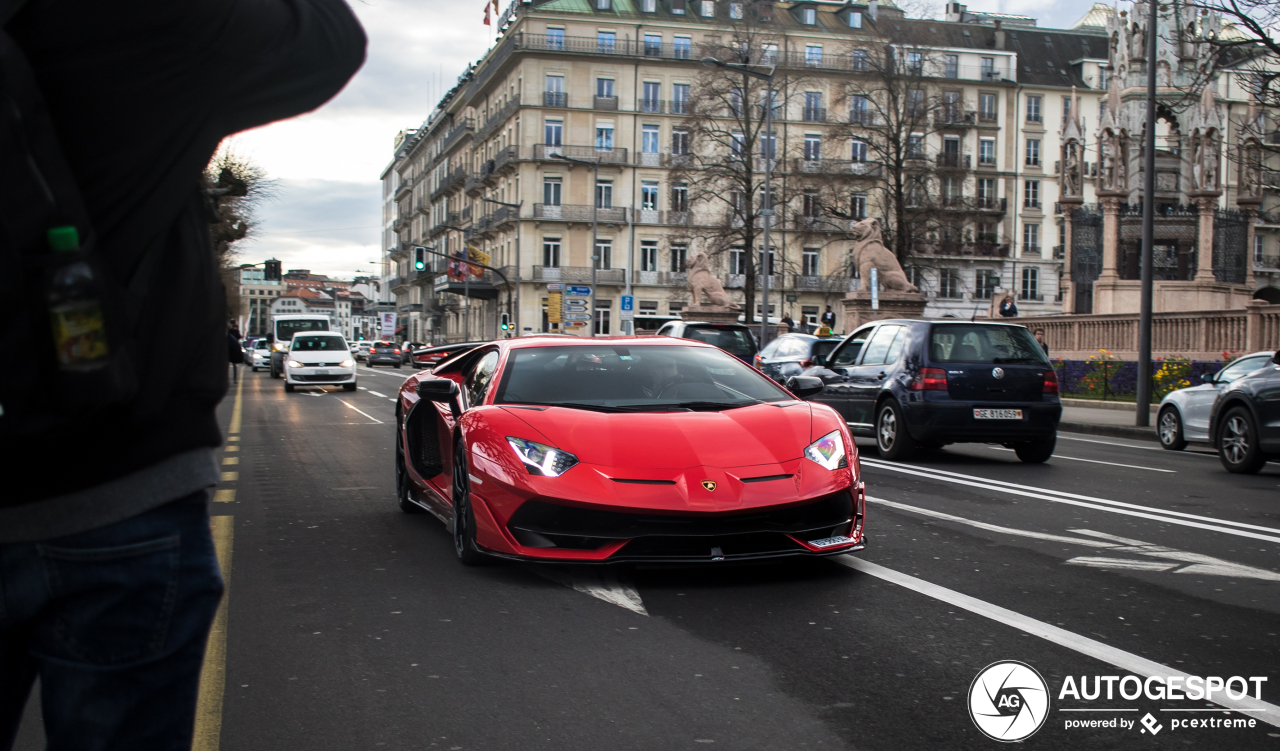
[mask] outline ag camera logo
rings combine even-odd
[[[969,711],[974,724],[982,733],[996,741],[1013,742],[1024,740],[1038,731],[1047,720],[1049,705],[1049,692],[1047,683],[1035,669],[1024,663],[1016,661],[999,661],[984,668],[972,682],[969,692]]]

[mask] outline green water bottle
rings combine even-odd
[[[64,264],[54,274],[48,292],[48,300],[54,342],[59,368],[64,371],[91,371],[105,367],[110,359],[105,319],[101,302],[97,293],[98,282],[90,265],[83,259]],[[78,232],[75,226],[59,226],[48,230],[47,239],[51,250],[56,253],[77,251],[81,248]]]

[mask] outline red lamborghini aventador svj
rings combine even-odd
[[[708,562],[825,555],[863,549],[864,497],[856,448],[844,423],[832,408],[800,400],[823,389],[819,379],[793,377],[784,388],[722,350],[694,341],[646,338],[581,339],[531,337],[490,343],[405,381],[397,399],[396,477],[400,507],[408,513],[431,512],[451,527],[458,557],[465,564],[481,563],[486,556],[559,562]]]

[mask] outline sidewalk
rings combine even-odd
[[[1140,428],[1135,426],[1136,405],[1111,402],[1085,406],[1088,400],[1063,399],[1064,407],[1059,429],[1064,432],[1080,433],[1154,441],[1158,440],[1154,426],[1156,422],[1157,413],[1154,404],[1150,413],[1150,423],[1152,427]]]

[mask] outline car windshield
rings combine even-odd
[[[509,355],[495,403],[559,406],[615,411],[712,410],[794,399],[791,395],[738,360],[718,350],[697,347],[660,345],[614,346],[521,347]]]
[[[276,328],[277,338],[281,341],[290,341],[297,333],[305,331],[328,331],[328,325],[327,321],[315,319],[316,320],[292,320],[276,321]]]
[[[687,326],[683,337],[710,344],[738,357],[751,357],[755,352],[755,347],[750,332],[743,328]]]
[[[308,335],[300,335],[294,337],[291,349],[295,351],[330,351],[341,350],[346,351],[348,348],[343,338],[339,336],[329,335],[324,336]]]
[[[1270,358],[1265,356],[1241,358],[1219,371],[1217,378],[1217,383],[1230,383],[1269,364]]]
[[[262,349],[264,350],[269,349],[270,345],[266,340],[258,340],[254,345],[254,349]]]
[[[1048,364],[1044,351],[1027,329],[1020,326],[969,324],[943,324],[933,326],[930,338],[930,360],[939,363],[979,363],[984,364],[1021,363]]]

